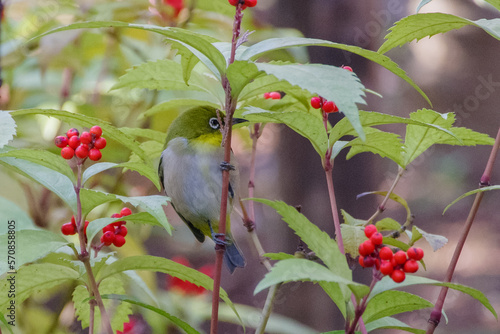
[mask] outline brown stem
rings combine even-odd
[[[229,169],[222,169],[222,179],[221,202],[219,223],[218,238],[221,242],[216,244],[215,248],[216,252],[216,256],[213,293],[212,294],[212,311],[210,331],[211,334],[216,334],[218,329],[218,321],[219,299],[222,265],[225,248],[224,244],[225,240],[227,213],[227,203],[229,187]],[[229,165],[231,156],[232,119],[236,106],[236,101],[233,100],[229,81],[225,75],[221,75],[222,84],[225,91],[226,98],[225,103],[225,125],[223,131],[223,136],[222,145],[224,148],[224,162]],[[228,63],[231,64],[234,62],[238,37],[240,32],[241,23],[243,15],[241,2],[236,6],[236,10],[233,27],[233,31],[232,44],[230,58]]]
[[[339,248],[343,255],[345,253],[342,236],[341,231],[340,220],[337,207],[335,194],[332,175],[332,171],[325,169],[325,173],[327,182],[329,197],[332,214],[334,222],[335,232],[336,236],[336,240]]]
[[[359,322],[363,334],[366,334],[366,329],[363,321],[362,316],[365,310],[368,299],[376,283],[380,280],[377,276],[377,274],[374,269],[374,272],[370,286],[370,289],[368,294],[364,296],[360,303],[356,305],[356,302],[353,294],[351,297],[352,301],[355,306],[355,316],[352,322],[346,331],[346,334],[354,334],[356,328]]]
[[[479,209],[480,204],[485,192],[478,192],[476,195],[468,216],[465,223],[447,271],[443,282],[451,282],[454,272],[466,240],[472,226],[475,217]],[[437,326],[438,326],[442,315],[442,310],[446,297],[448,291],[448,287],[444,286],[442,287],[434,308],[428,320],[427,334],[432,334]],[[483,174],[480,180],[480,186],[483,187],[489,185],[494,164],[500,145],[500,127],[499,129],[496,138]]]
[[[400,180],[405,171],[405,169],[401,167],[399,167],[398,173],[396,177],[386,195],[377,209],[377,211],[368,219],[366,224],[369,224],[373,222],[378,215],[382,213],[385,209],[387,203],[390,198],[390,196],[393,192],[396,186]]]

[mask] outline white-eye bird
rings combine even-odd
[[[216,243],[221,241],[215,238],[219,230],[222,183],[221,163],[224,159],[224,149],[221,145],[222,137],[216,111],[213,107],[197,107],[186,111],[173,121],[167,132],[165,148],[161,155],[158,173],[166,194],[170,197],[172,206],[181,218],[191,230],[198,241],[203,242],[206,236],[211,237]],[[245,266],[245,261],[242,255],[231,236],[229,216],[233,206],[233,200],[238,197],[239,176],[237,167],[232,156],[231,163],[235,166],[230,166],[230,179],[228,192],[227,229],[225,240],[226,250],[224,254],[224,262],[232,274],[236,268]],[[235,118],[232,125],[246,120]],[[221,118],[225,117],[221,112]]]

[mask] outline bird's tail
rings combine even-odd
[[[226,248],[224,255],[224,262],[226,265],[231,274],[232,274],[237,267],[242,268],[244,267],[246,263],[245,260],[238,247],[233,240],[232,242],[227,245]]]

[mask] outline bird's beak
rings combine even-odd
[[[248,120],[240,118],[233,118],[232,120],[232,124],[233,126],[237,124],[243,123],[244,122],[248,122]]]

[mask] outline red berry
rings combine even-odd
[[[92,135],[88,132],[82,132],[82,134],[80,136],[80,140],[82,144],[90,144],[92,141]]]
[[[373,244],[370,240],[367,240],[362,243],[361,243],[359,247],[359,251],[360,255],[365,256],[370,255],[375,250],[375,246]]]
[[[64,147],[61,151],[61,156],[65,159],[69,160],[69,159],[73,158],[73,157],[75,153],[73,148],[69,147]]]
[[[106,231],[101,237],[101,242],[105,244],[107,246],[111,245],[115,239],[115,235],[113,232],[109,231]]]
[[[364,232],[366,237],[369,238],[374,234],[377,232],[377,227],[375,225],[371,224],[367,226],[366,225]]]
[[[364,262],[364,256],[362,256],[360,255],[358,259],[359,264],[363,267],[365,267]]]
[[[89,155],[89,148],[87,144],[80,144],[75,151],[75,154],[78,158],[83,159],[87,158]],[[74,138],[73,136],[72,138]]]
[[[281,94],[278,92],[270,92],[269,95],[270,98],[273,99],[281,99]]]
[[[264,93],[264,97],[265,99],[269,99],[270,98],[270,94],[271,93],[268,92]]]
[[[310,102],[312,107],[315,109],[320,109],[321,107],[321,97],[312,97]]]
[[[353,72],[353,69],[349,66],[342,66],[342,68],[351,72]]]
[[[383,241],[383,235],[379,232],[375,232],[370,238],[370,239],[374,245],[381,245]]]
[[[56,146],[60,148],[63,148],[67,146],[68,144],[68,138],[64,136],[56,136],[54,140]]]
[[[119,234],[116,234],[113,243],[116,247],[120,247],[124,245],[126,241],[124,236]]]
[[[68,144],[70,148],[76,149],[80,144],[80,140],[78,136],[73,136],[68,139]]]
[[[72,128],[68,130],[66,134],[68,138],[71,138],[73,136],[77,136],[79,135],[79,131],[75,128]]]
[[[61,227],[61,231],[63,235],[73,235],[76,233],[76,229],[71,222],[70,222],[63,224]]]
[[[84,226],[84,234],[86,235],[87,228],[89,224],[89,221],[85,221]]]
[[[71,222],[76,228],[76,221],[74,216],[72,216],[71,218]]]
[[[240,0],[228,0],[229,3],[233,6],[237,6],[237,5],[239,1]]]
[[[96,125],[96,126],[91,127],[90,131],[90,135],[91,134],[95,135],[96,138],[99,138],[102,134],[102,129],[101,127]]]
[[[120,226],[116,228],[115,233],[116,235],[120,235],[124,237],[127,235],[128,231],[126,227],[127,226],[121,225],[123,226]]]
[[[131,215],[132,213],[131,209],[127,207],[125,207],[121,209],[120,213],[121,217]]]
[[[393,256],[397,264],[404,264],[406,262],[407,258],[406,253],[404,251],[400,250],[401,251],[396,252]]]
[[[115,213],[111,215],[111,218],[122,218],[122,214],[120,213]]]
[[[403,270],[408,273],[414,273],[418,271],[419,267],[418,262],[412,259],[411,259],[407,261],[406,262],[404,265]]]
[[[411,247],[407,252],[408,257],[411,259],[418,261],[422,259],[424,255],[424,253],[422,249],[415,247]]]
[[[101,137],[100,137],[96,139],[94,143],[94,148],[98,149],[102,149],[106,147],[107,142],[105,138]]]
[[[393,253],[391,249],[389,247],[385,246],[380,249],[379,254],[380,259],[385,260],[386,260],[390,261],[393,257]]]
[[[115,233],[115,226],[114,226],[111,224],[110,224],[106,226],[102,229],[103,234],[104,233],[105,233],[109,231],[113,233],[114,235]]]
[[[394,269],[394,268],[390,261],[382,261],[381,265],[380,266],[380,272],[384,275],[390,275],[393,273]]]
[[[89,152],[89,156],[90,160],[95,161],[101,160],[102,154],[99,149],[95,148],[92,148]]]
[[[376,262],[374,258],[370,256],[365,256],[367,257],[364,257],[363,261],[364,267],[370,267],[374,266]]]
[[[403,282],[405,279],[405,274],[402,270],[398,269],[397,269],[393,271],[393,272],[390,276],[393,280],[394,282],[399,283]]]
[[[333,101],[328,101],[324,103],[323,104],[323,108],[324,112],[329,113],[331,113],[339,111],[338,107],[336,105]]]
[[[253,7],[257,5],[257,0],[245,0],[245,5],[249,7]]]

